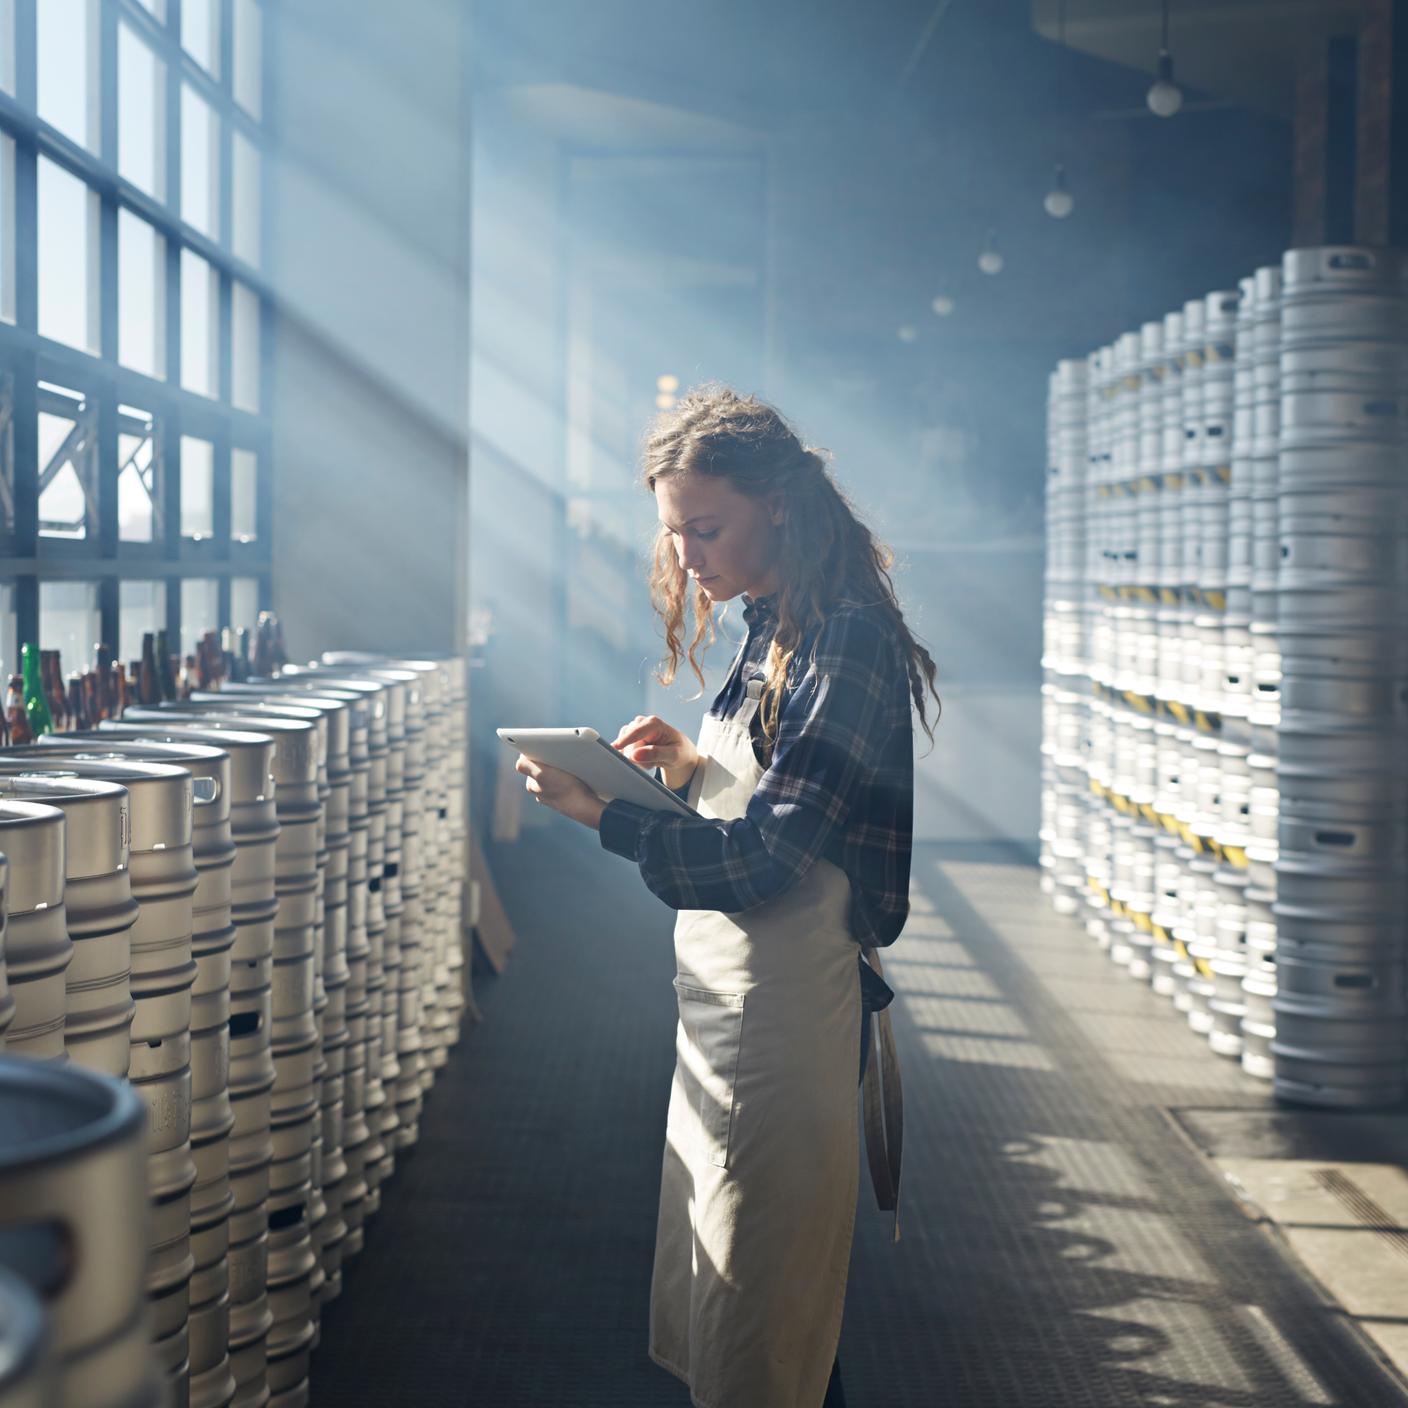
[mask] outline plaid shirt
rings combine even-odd
[[[760,904],[789,888],[820,856],[834,861],[851,879],[851,934],[863,945],[888,945],[898,937],[907,916],[912,836],[913,766],[911,709],[906,662],[895,634],[877,611],[845,602],[801,641],[782,702],[773,757],[741,818],[726,820],[669,814],[618,800],[609,802],[600,820],[601,846],[638,864],[646,886],[669,907],[736,913]],[[745,598],[748,637],[709,712],[716,718],[731,718],[745,698],[747,679],[763,670],[776,625],[774,597]],[[817,645],[815,663],[809,661],[813,639]]]

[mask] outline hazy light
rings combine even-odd
[[[666,374],[657,378],[657,391],[664,393],[675,393],[679,388],[679,379],[676,375]]]
[[[1183,98],[1180,88],[1173,82],[1173,67],[1171,55],[1163,49],[1159,56],[1157,78],[1149,88],[1146,99],[1149,108],[1155,115],[1165,118],[1171,117],[1179,111],[1182,105]]]
[[[662,392],[656,396],[655,401],[657,408],[663,410],[672,408],[676,402],[676,397]]]
[[[995,275],[1001,272],[1004,266],[1004,260],[997,248],[995,234],[990,231],[988,235],[986,244],[978,259],[978,265],[981,271],[989,275]]]
[[[936,316],[947,317],[953,313],[955,305],[953,298],[946,294],[941,294],[934,297],[931,303],[931,307]]]
[[[919,335],[918,330],[913,324],[904,324],[899,327],[897,331],[897,335],[901,341],[908,344],[912,344],[917,340]]]

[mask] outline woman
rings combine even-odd
[[[670,652],[660,682],[671,684],[681,657],[686,598],[696,614],[688,661],[703,684],[695,651],[714,640],[713,605],[743,596],[748,634],[695,743],[656,717],[636,717],[613,742],[635,762],[654,766],[700,813],[696,818],[602,800],[576,778],[521,757],[517,766],[537,800],[599,831],[603,847],[636,862],[650,890],[676,910],[677,1061],[668,1116],[651,1303],[650,1355],[688,1384],[697,1408],[812,1408],[843,1403],[837,1355],[857,1191],[856,1074],[869,1047],[868,1010],[883,1007],[893,995],[862,955],[895,941],[907,916],[912,817],[912,699],[926,728],[924,686],[934,687],[935,663],[905,627],[887,570],[894,558],[859,521],[815,450],[805,448],[775,409],[719,386],[694,389],[657,421],[646,447],[645,478],[660,520],[651,586]],[[882,1123],[868,1084],[867,1130]]]

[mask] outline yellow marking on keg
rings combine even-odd
[[[1220,861],[1224,859],[1224,857],[1221,845],[1214,837],[1200,837],[1206,848],[1214,857]]]
[[[1164,479],[1165,487],[1172,489],[1179,489],[1183,487],[1184,481],[1184,477],[1182,473],[1171,473],[1165,474]]]
[[[1095,795],[1101,797],[1105,796],[1105,790],[1102,784],[1097,780],[1092,777],[1089,781],[1089,789]]]
[[[1230,466],[1219,466],[1214,471],[1218,479],[1223,483],[1230,484],[1232,471]]]
[[[1140,386],[1140,377],[1136,374],[1127,374],[1123,380],[1123,384],[1126,389],[1133,391],[1139,390]]]
[[[1226,611],[1226,593],[1219,590],[1204,590],[1201,594],[1202,600],[1216,611]]]
[[[1152,604],[1157,600],[1155,589],[1145,586],[1141,586],[1133,588],[1137,600]]]
[[[1139,803],[1139,807],[1146,820],[1156,825],[1160,822],[1160,815],[1154,807],[1147,803]]]
[[[1138,712],[1146,714],[1150,712],[1150,705],[1148,699],[1134,691],[1123,691],[1123,701]]]
[[[1162,818],[1165,828],[1174,835],[1181,835],[1180,823],[1172,815],[1164,814]]]
[[[1201,367],[1203,359],[1202,353],[1196,350],[1192,350],[1183,355],[1183,362],[1186,367],[1193,368]]]
[[[1159,486],[1157,478],[1149,476],[1145,476],[1138,481],[1139,488],[1144,492],[1152,493],[1158,490]]]
[[[1161,601],[1165,604],[1170,605],[1176,605],[1179,599],[1177,589],[1165,587],[1160,590]]]
[[[1191,480],[1193,484],[1199,486],[1205,483],[1205,478],[1204,471],[1200,469],[1195,469],[1188,472]]]
[[[1152,932],[1157,942],[1166,947],[1172,945],[1172,938],[1168,931],[1161,925],[1154,923],[1152,927]]]
[[[1245,869],[1249,867],[1249,862],[1245,850],[1241,847],[1224,843],[1223,852],[1226,859],[1234,868]]]
[[[1168,700],[1167,705],[1169,710],[1178,721],[1186,725],[1190,722],[1189,710],[1182,702],[1175,700]]]
[[[1186,960],[1189,956],[1189,952],[1185,942],[1178,939],[1174,939],[1173,946],[1179,958]]]

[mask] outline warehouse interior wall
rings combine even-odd
[[[1185,113],[1175,134],[1140,117],[1148,77],[1106,57],[1054,49],[1023,6],[946,11],[929,45],[921,44],[933,5],[899,4],[878,35],[845,7],[784,4],[760,18],[713,6],[708,16],[641,16],[610,5],[585,18],[563,6],[535,6],[530,16],[501,0],[483,0],[476,15],[480,80],[475,107],[474,274],[475,597],[494,619],[493,674],[505,692],[499,724],[590,725],[609,735],[637,713],[653,712],[693,733],[731,659],[740,603],[727,614],[702,687],[686,668],[669,688],[654,678],[664,641],[645,595],[655,507],[638,482],[641,440],[655,407],[658,376],[727,381],[775,402],[810,443],[831,449],[836,479],[896,555],[893,578],[908,620],[937,660],[944,711],[933,745],[917,731],[916,836],[926,839],[1036,841],[1038,804],[1046,379],[1050,366],[1278,257],[1290,234],[1292,133],[1289,116],[1222,108]],[[1054,162],[1065,163],[1080,197],[1077,218],[1053,222],[1040,204]],[[975,256],[995,231],[1007,264],[999,279],[979,273]],[[728,32],[748,35],[722,75],[716,46]],[[929,311],[938,294],[954,300],[951,317]],[[963,26],[981,25],[985,43],[969,44]],[[551,824],[533,807],[525,824]]]
[[[272,117],[276,146],[269,187],[273,210],[270,261],[278,311],[273,338],[275,483],[274,603],[293,654],[321,648],[384,649],[391,640],[410,652],[463,650],[468,599],[469,78],[469,7],[454,0],[415,0],[395,7],[343,6],[328,0],[293,0],[268,9]]]

